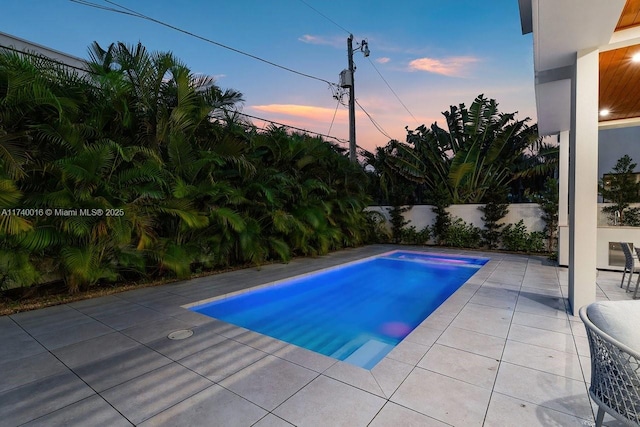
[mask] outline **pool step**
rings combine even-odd
[[[389,344],[375,339],[369,339],[344,360],[343,361],[366,369],[370,369],[387,354],[394,348],[394,345]]]

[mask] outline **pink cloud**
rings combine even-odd
[[[346,38],[342,39],[343,38],[332,37],[330,38],[306,34],[298,38],[298,40],[308,44],[322,45],[326,45],[340,48],[346,46]]]
[[[375,61],[381,64],[385,64],[391,61],[391,59],[387,57],[379,57],[381,58],[377,58]]]
[[[409,63],[409,71],[424,71],[449,76],[455,76],[459,77],[464,75],[469,65],[480,61],[478,58],[467,56],[461,56],[459,57],[452,57],[440,59],[430,58],[427,57],[415,59]]]
[[[329,122],[332,120],[335,109],[322,107],[304,105],[286,104],[271,104],[267,105],[260,105],[252,106],[251,108],[258,111],[281,115],[285,115],[323,122]],[[344,108],[338,110],[336,114],[336,120],[347,120],[347,112]]]

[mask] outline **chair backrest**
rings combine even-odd
[[[633,255],[631,251],[629,243],[624,242],[620,242],[620,245],[625,256],[625,268],[629,270],[633,270],[634,266],[634,260]]]
[[[640,425],[640,353],[615,339],[603,331],[590,320],[587,313],[588,307],[584,306],[579,311],[579,315],[585,326],[589,342],[591,361],[591,384],[589,390],[590,396],[598,405],[608,408],[607,412],[627,425]]]

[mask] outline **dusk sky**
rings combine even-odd
[[[395,0],[353,0],[349,2],[328,0],[184,0],[116,0],[117,4],[198,35],[306,74],[337,83],[339,72],[347,67],[346,39],[351,31],[356,42],[367,39],[371,53],[367,59],[358,50],[354,56],[357,69],[355,76],[356,99],[390,137],[404,141],[406,136],[405,125],[412,129],[421,124],[445,123],[441,112],[461,102],[469,106],[478,93],[496,99],[502,112],[518,112],[517,118],[530,117],[535,124],[535,101],[533,87],[532,35],[522,36],[517,0]],[[348,114],[345,106],[339,104],[333,127],[331,123],[337,104],[327,83],[288,72],[149,21],[82,5],[68,0],[3,0],[0,16],[0,31],[86,59],[88,47],[94,40],[103,46],[120,41],[130,44],[141,42],[151,51],[171,51],[194,72],[215,76],[218,86],[239,90],[244,96],[243,112],[248,114],[348,140]],[[386,144],[390,139],[380,133],[357,107],[357,145],[369,149]],[[90,0],[105,7],[117,7],[102,0]],[[400,99],[401,103],[377,72],[376,68]]]

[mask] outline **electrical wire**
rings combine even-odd
[[[338,97],[336,107],[334,111],[333,117],[330,125],[329,130],[327,133],[330,134],[332,129],[339,105],[341,104],[340,100]]]
[[[303,0],[298,0],[302,3],[332,23],[344,31],[348,34],[351,34],[351,32],[321,12]]]
[[[373,118],[362,106],[358,101],[356,98],[355,102],[359,107],[367,116],[374,126],[379,132],[390,140],[394,139],[390,136],[388,134],[382,127],[382,126],[377,123]]]
[[[280,126],[282,126],[299,131],[323,137],[332,139],[342,143],[348,143],[348,140],[342,139],[329,135],[289,125],[281,123],[268,119],[266,119],[243,113],[236,111],[232,111],[232,114],[236,114],[242,116],[248,117],[254,119],[260,120],[264,122],[268,122]]]
[[[370,58],[367,58],[377,73],[391,91],[400,103],[416,122],[417,124],[421,124],[419,122],[404,103],[386,80]]]
[[[417,124],[421,124],[419,122],[413,114],[390,85],[379,70],[371,60],[368,56],[367,58],[377,73],[396,98],[404,108],[411,116],[415,120]],[[310,5],[304,0],[298,0],[305,5],[336,26],[349,34],[353,33],[342,26],[326,15],[316,9]]]
[[[119,13],[150,21],[174,30],[198,39],[234,52],[248,57],[295,74],[305,77],[323,82],[331,86],[336,84],[325,79],[301,72],[254,55],[223,44],[165,22],[145,15],[141,13],[125,7],[109,0],[103,0],[106,2],[122,9],[122,10],[111,8],[91,2],[87,0],[68,0],[81,5],[95,8],[112,12]]]

